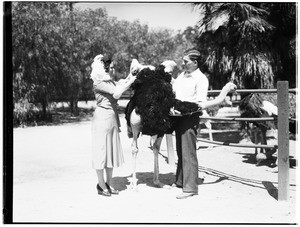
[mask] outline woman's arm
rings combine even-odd
[[[113,95],[115,91],[116,88],[114,84],[110,81],[94,81],[93,87],[94,85],[94,89],[96,92],[100,92],[107,93]]]
[[[136,77],[137,76],[132,76],[131,73],[128,77],[128,79],[125,83],[117,85],[113,94],[113,96],[115,99],[119,99],[124,92],[130,88],[131,84],[135,81]]]
[[[98,82],[94,81],[94,90],[97,92],[101,92],[111,94],[115,99],[119,99],[124,92],[130,88],[131,84],[135,81],[136,77],[131,75],[130,77],[125,83],[117,85],[114,85],[114,83],[110,81],[100,81]]]

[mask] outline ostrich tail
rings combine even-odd
[[[130,127],[127,123],[127,134],[129,138],[133,138],[133,134],[131,126]]]

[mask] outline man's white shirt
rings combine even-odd
[[[176,98],[182,101],[194,102],[196,103],[207,100],[207,97],[209,82],[206,76],[198,69],[191,73],[182,72],[179,76],[178,76],[173,85],[173,91],[175,92]]]

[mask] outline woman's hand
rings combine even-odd
[[[131,75],[128,80],[128,82],[130,85],[136,80],[136,76]]]
[[[113,95],[113,96],[115,99],[119,99],[124,92],[129,89],[132,83],[136,80],[136,76],[134,76],[130,75],[130,79],[129,77],[125,84],[120,84],[116,86],[116,89]]]

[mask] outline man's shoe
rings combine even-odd
[[[179,195],[175,197],[178,199],[185,199],[189,197],[191,197],[199,194],[197,193],[192,193],[184,192]]]

